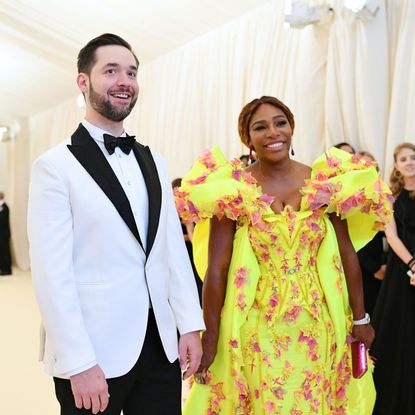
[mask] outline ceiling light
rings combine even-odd
[[[9,128],[1,126],[3,127],[0,127],[0,142],[5,141],[7,141],[9,139],[8,134],[8,129]]]
[[[13,119],[6,121],[2,120],[0,126],[0,142],[4,142],[9,141],[16,139],[17,136],[21,129],[21,126],[19,121],[14,119]]]
[[[290,0],[286,2],[285,15],[285,22],[289,24],[293,28],[302,28],[306,26],[311,24],[315,24],[326,21],[331,17],[333,10],[328,4],[318,5],[314,6],[310,6],[298,0]]]

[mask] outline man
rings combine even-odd
[[[10,241],[10,234],[9,209],[4,199],[4,193],[0,191],[0,276],[12,275],[11,264]]]
[[[45,153],[34,163],[29,201],[28,227],[33,280],[45,330],[44,364],[47,372],[54,376],[56,394],[61,406],[61,415],[95,413],[134,415],[180,415],[181,388],[180,365],[185,379],[197,370],[201,355],[199,332],[204,328],[191,266],[187,255],[164,161],[124,132],[123,122],[136,103],[138,92],[137,76],[138,62],[128,43],[116,35],[104,34],[90,41],[79,53],[77,83],[86,100],[86,116],[70,139]],[[177,330],[181,336],[177,345]]]

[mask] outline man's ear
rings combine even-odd
[[[89,85],[89,78],[87,74],[83,73],[79,73],[76,80],[78,87],[83,94],[84,94],[88,91]]]

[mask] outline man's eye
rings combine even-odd
[[[111,74],[115,73],[115,69],[109,69],[108,68],[107,73]]]
[[[128,75],[131,77],[136,78],[137,74],[134,72],[130,72]]]

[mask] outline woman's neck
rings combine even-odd
[[[263,177],[271,177],[280,176],[280,175],[290,171],[291,160],[288,158],[276,162],[272,162],[265,160],[258,159],[254,166],[256,165],[256,169],[258,174],[259,174]]]
[[[411,191],[415,190],[415,176],[410,176],[412,177],[404,177],[404,188]]]

